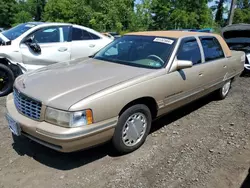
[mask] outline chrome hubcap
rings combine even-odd
[[[226,83],[225,84],[222,89],[222,92],[223,96],[227,95],[227,94],[229,91],[231,84],[231,80]]]
[[[145,134],[147,127],[147,120],[144,114],[140,113],[135,113],[128,118],[124,125],[122,132],[122,137],[123,143],[127,146],[133,146],[140,142],[143,137]]]

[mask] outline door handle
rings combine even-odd
[[[60,52],[64,52],[68,50],[68,48],[66,47],[61,47],[57,50]]]
[[[224,65],[223,68],[227,68],[227,65]]]
[[[93,48],[94,46],[95,48],[95,44],[90,44],[89,47]]]
[[[199,76],[202,77],[203,75],[203,73],[199,73]]]

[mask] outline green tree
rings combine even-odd
[[[44,10],[44,8],[46,4],[46,0],[27,0],[26,5],[27,8],[29,13],[31,14],[35,21],[41,21],[43,12]]]
[[[171,27],[170,25],[170,21],[169,17],[173,11],[172,4],[172,2],[170,1],[157,0],[153,0],[151,9],[153,17],[152,16],[153,22],[151,28],[156,29],[166,29]],[[174,26],[173,27],[174,29]]]
[[[244,9],[236,8],[235,10],[233,23],[235,24],[240,23],[250,23],[250,9],[248,8],[249,9]]]
[[[221,0],[217,1],[218,5],[217,6],[217,11],[215,16],[215,20],[218,24],[223,25],[224,23],[223,15],[224,11],[224,6],[225,0]]]
[[[134,13],[133,0],[111,0],[109,1],[103,0],[49,0],[45,7],[45,11],[43,17],[44,20],[48,21],[67,22],[74,23],[82,25],[96,29],[100,31],[108,31],[113,30],[118,31],[125,30],[129,29],[131,25],[131,21]]]
[[[13,22],[14,16],[16,12],[16,1],[14,0],[1,0],[0,3],[0,27],[5,27],[7,28],[11,26]]]
[[[207,4],[208,4],[208,0],[195,0],[197,1],[189,0],[153,0],[152,7],[153,23],[152,28],[157,29],[163,29],[194,28],[198,28],[211,27],[213,24],[212,16],[212,12],[209,8]]]
[[[245,9],[250,8],[250,1],[248,0],[238,0],[237,3],[237,8],[241,9]]]
[[[237,8],[235,10],[233,23],[235,24],[238,23],[249,23],[250,25],[250,1],[248,0],[238,0],[237,3]]]
[[[136,31],[140,30],[141,31],[148,30],[152,24],[153,22],[152,16],[151,7],[152,0],[142,0],[140,4],[135,5],[135,10],[132,14],[132,18],[130,28],[130,30]]]
[[[44,9],[45,6],[47,1],[45,0],[19,0],[17,4],[16,3],[17,11],[18,13],[22,11],[28,12],[28,13],[32,16],[33,20],[37,21],[41,21],[42,20],[42,16]]]
[[[22,11],[18,12],[16,15],[15,13],[14,20],[14,24],[12,25],[16,25],[20,23],[24,23],[27,22],[32,21],[32,17],[30,13],[25,11]]]
[[[43,16],[43,20],[53,22],[73,22],[74,20],[75,11],[72,10],[74,10],[73,7],[75,5],[71,4],[75,1],[73,0],[49,0],[45,6],[45,10]]]

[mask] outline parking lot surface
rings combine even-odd
[[[0,98],[0,188],[13,188],[17,187],[28,188],[42,188],[46,187],[55,188],[83,188],[122,187],[126,188],[131,187],[137,188],[142,187],[150,188],[153,187],[186,188],[190,187],[199,188],[237,188],[250,186],[247,177],[250,164],[250,77],[241,77],[234,83],[229,95],[224,101],[216,101],[212,95],[206,97],[169,114],[157,120],[153,123],[152,130],[145,143],[140,149],[130,154],[122,156],[118,156],[112,149],[109,143],[89,150],[66,154],[56,152],[31,141],[25,138],[19,138],[14,144],[5,119],[5,98]]]

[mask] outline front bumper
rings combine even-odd
[[[88,148],[105,142],[110,140],[114,133],[114,129],[117,123],[118,117],[112,118],[107,120],[82,127],[74,128],[66,128],[54,125],[43,121],[39,122],[26,117],[19,113],[16,108],[14,104],[14,100],[8,96],[6,104],[7,108],[7,112],[20,126],[21,130],[21,134],[43,145],[58,151],[63,152],[71,152],[80,150]]]

